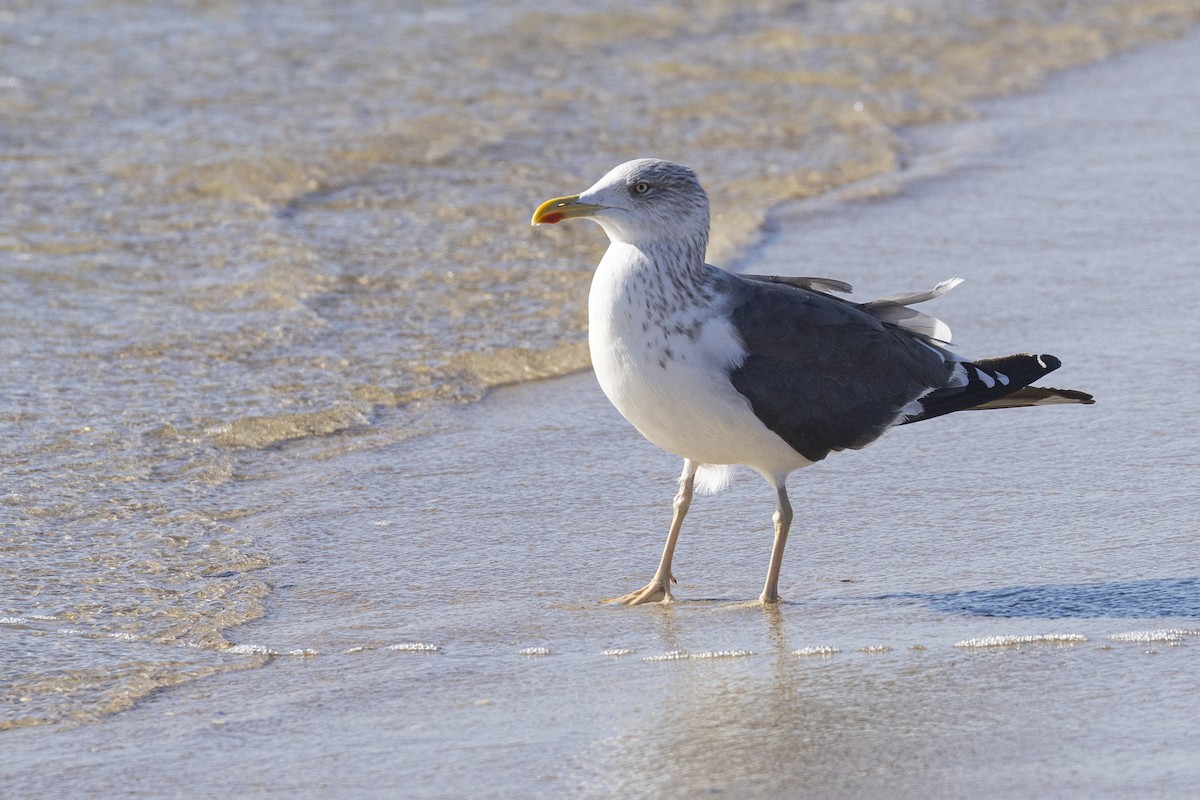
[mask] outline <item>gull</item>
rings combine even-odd
[[[849,293],[850,285],[833,279],[733,274],[705,262],[710,222],[708,197],[692,169],[660,159],[637,159],[617,166],[582,194],[552,198],[536,208],[531,225],[552,224],[571,218],[588,218],[601,226],[611,242],[595,272],[588,299],[590,357],[600,386],[617,410],[649,441],[684,459],[667,539],[657,571],[645,587],[608,601],[623,605],[673,601],[671,567],[677,540],[695,490],[714,492],[728,484],[735,465],[745,465],[764,477],[775,489],[774,540],[760,604],[778,604],[781,563],[793,515],[786,487],[788,475],[839,450],[863,448],[892,427],[963,410],[1094,402],[1088,393],[1030,385],[1062,364],[1055,356],[1019,354],[970,362],[950,349],[951,331],[943,321],[909,307],[945,294],[961,282],[960,277],[941,282],[931,290],[856,303],[830,293]]]

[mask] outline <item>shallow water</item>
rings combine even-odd
[[[894,169],[912,154],[895,126],[972,116],[969,98],[1035,85],[1046,72],[1180,32],[1200,8],[1152,3],[788,4],[735,8],[700,2],[687,10],[614,2],[550,13],[542,5],[462,3],[413,11],[374,3],[147,4],[94,1],[14,4],[0,14],[0,340],[0,463],[3,469],[0,615],[83,632],[76,640],[22,650],[0,709],[0,727],[89,718],[127,706],[153,688],[261,661],[229,650],[228,628],[262,616],[272,589],[260,572],[282,554],[258,539],[263,514],[289,512],[297,474],[337,471],[340,455],[436,430],[445,405],[480,398],[488,386],[569,372],[585,365],[583,305],[590,268],[602,246],[590,229],[532,233],[524,224],[539,199],[583,186],[621,158],[655,152],[699,167],[718,200],[714,259],[739,256],[774,203]],[[177,660],[111,649],[115,637],[189,646]]]
[[[1197,227],[1195,37],[1055,79],[1048,94],[987,105],[982,121],[896,133],[892,125],[974,115],[964,99],[1035,82],[1045,68],[1087,59],[1179,26],[1188,9],[1147,17],[1149,6],[955,5],[968,17],[849,4],[733,13],[714,6],[687,17],[648,9],[613,38],[601,21],[518,11],[379,13],[366,6],[296,6],[286,19],[225,4],[184,11],[105,3],[22,8],[2,16],[5,203],[15,209],[0,236],[5,363],[2,600],[4,783],[16,795],[77,795],[312,794],[334,786],[347,796],[685,796],[703,791],[916,796],[1185,796],[1197,777],[1188,721],[1195,719],[1197,600],[1194,391]],[[830,275],[852,281],[864,296],[925,287],[956,273],[969,281],[937,304],[967,354],[1038,348],[1065,360],[1053,382],[1097,393],[1097,407],[960,415],[903,430],[792,478],[799,528],[783,570],[786,605],[775,615],[740,605],[758,594],[769,546],[770,490],[752,475],[695,506],[679,549],[677,608],[615,610],[595,602],[644,583],[659,553],[677,464],[628,429],[585,375],[506,390],[465,409],[489,385],[578,366],[586,280],[603,244],[590,225],[529,232],[527,216],[542,197],[581,188],[617,160],[674,139],[727,209],[713,258],[755,271]],[[872,174],[839,194],[775,210],[759,247],[738,249],[776,200]],[[788,70],[787,100],[746,109],[747,87],[774,86],[766,68]],[[881,104],[884,125],[845,122],[857,96]],[[565,71],[551,56],[569,46],[595,55]]]

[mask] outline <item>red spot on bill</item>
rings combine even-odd
[[[564,218],[564,213],[555,211],[548,213],[542,216],[539,221],[540,223],[549,224],[555,224],[559,222]]]

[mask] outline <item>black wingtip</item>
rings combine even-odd
[[[967,385],[937,390],[920,399],[922,411],[907,418],[904,422],[915,422],[962,410],[1022,407],[1055,403],[1094,404],[1094,398],[1089,394],[1074,390],[1060,390],[1030,385],[1063,365],[1061,360],[1050,354],[1017,354],[971,362],[963,362],[962,366],[967,372]]]
[[[1039,354],[1038,359],[1046,368],[1046,373],[1056,370],[1062,366],[1062,361],[1055,356],[1050,354]]]
[[[1080,404],[1089,405],[1096,404],[1093,395],[1082,391],[1070,389],[1061,389],[1050,387],[1034,387],[1041,388],[1054,393],[1063,399]],[[1038,358],[1046,367],[1046,375],[1062,366],[1061,360],[1050,354],[1041,354]]]

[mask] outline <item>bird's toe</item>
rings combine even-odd
[[[634,591],[622,596],[608,599],[606,603],[615,605],[632,606],[656,602],[667,604],[674,602],[667,583],[659,579],[654,579],[641,589]]]

